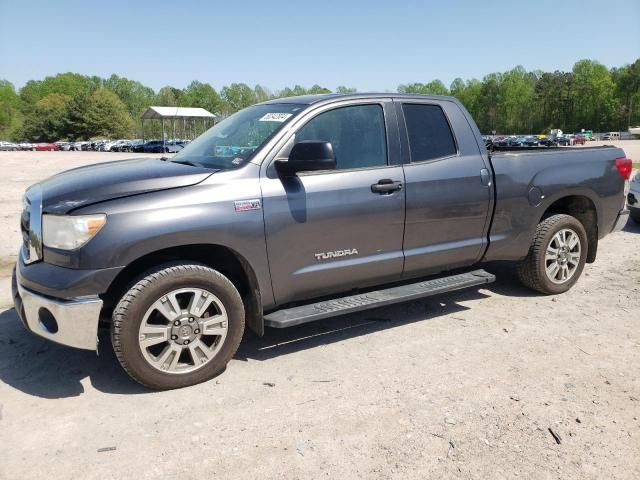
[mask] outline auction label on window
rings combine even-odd
[[[258,120],[261,121],[282,122],[283,122],[293,115],[290,113],[267,113],[262,117]]]

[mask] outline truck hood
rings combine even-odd
[[[51,177],[39,183],[42,189],[42,197],[43,213],[64,214],[81,207],[109,200],[166,189],[195,185],[210,176],[215,170],[170,162],[158,159],[143,158],[137,159],[109,162],[86,166],[66,171]]]

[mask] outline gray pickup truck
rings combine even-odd
[[[479,268],[480,263],[497,260],[517,262],[522,284],[544,294],[559,294],[574,286],[587,262],[595,262],[598,240],[626,224],[625,189],[632,166],[622,150],[614,147],[529,149],[489,153],[472,118],[458,101],[450,97],[385,94],[328,95],[283,98],[246,108],[216,125],[170,159],[145,158],[97,164],[60,173],[27,189],[21,224],[24,239],[13,282],[15,307],[27,329],[50,340],[73,347],[96,350],[99,321],[109,322],[114,351],[124,369],[138,382],[155,389],[177,388],[205,381],[221,373],[238,348],[246,326],[261,336],[266,327],[279,328],[492,282],[495,276]]]

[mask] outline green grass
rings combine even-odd
[[[640,169],[640,162],[633,162],[632,165],[634,169]]]

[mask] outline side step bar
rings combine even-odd
[[[483,270],[476,270],[471,272],[379,290],[290,308],[276,311],[265,315],[264,320],[266,326],[277,328],[284,328],[331,317],[416,299],[494,282],[495,276]]]

